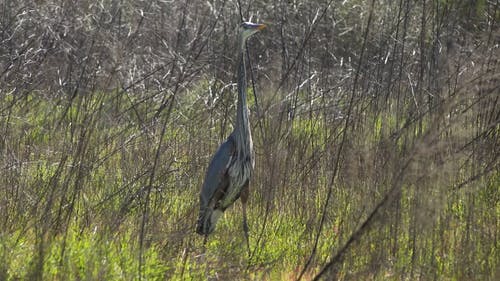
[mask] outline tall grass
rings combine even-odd
[[[1,8],[0,65],[0,280],[305,280],[322,279],[361,280],[496,280],[499,276],[498,240],[500,207],[498,74],[498,4],[493,2],[417,1],[389,1],[308,2],[210,1],[206,3],[153,1],[145,4],[126,1],[58,3],[4,2]],[[206,245],[194,231],[198,208],[198,193],[210,156],[231,131],[235,113],[233,35],[241,16],[253,16],[269,23],[270,28],[249,43],[253,85],[249,88],[252,126],[256,153],[256,170],[250,185],[251,195],[249,204],[250,250],[248,254],[243,234],[240,203],[229,208]]]

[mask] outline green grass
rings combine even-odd
[[[194,233],[198,207],[198,192],[209,158],[223,135],[218,117],[223,108],[216,108],[213,114],[199,109],[176,107],[163,137],[158,167],[152,166],[158,145],[160,125],[139,126],[125,110],[132,105],[125,101],[119,109],[111,106],[112,95],[98,93],[79,98],[67,108],[35,94],[12,107],[9,120],[4,119],[3,127],[7,132],[3,148],[5,167],[15,158],[20,162],[9,171],[2,170],[1,195],[2,227],[0,231],[0,280],[138,280],[200,280],[212,278],[222,280],[288,280],[297,278],[313,248],[331,174],[328,155],[315,159],[330,149],[329,134],[335,134],[335,128],[321,119],[300,118],[293,123],[289,144],[302,144],[304,149],[283,145],[276,149],[288,152],[268,158],[258,150],[256,174],[251,186],[252,194],[249,206],[250,242],[251,254],[249,258],[241,224],[241,208],[239,202],[229,209],[204,248],[202,238]],[[457,182],[430,174],[425,182],[417,171],[412,169],[408,178],[418,180],[402,185],[397,207],[386,208],[372,228],[347,252],[338,274],[339,278],[349,280],[396,280],[417,278],[445,280],[493,280],[499,263],[498,246],[498,219],[500,215],[498,170],[474,182],[471,187],[460,191],[450,189]],[[377,166],[377,145],[395,130],[394,114],[384,111],[351,134],[350,158],[345,159],[334,188],[315,255],[303,278],[310,279],[343,245],[389,188],[391,165]],[[278,167],[274,181],[269,176],[269,162]],[[193,124],[190,117],[195,111],[202,115]],[[295,180],[285,183],[283,170],[292,171],[285,177]],[[433,166],[419,163],[418,170]],[[312,167],[310,172],[292,167]],[[149,178],[154,167],[155,175],[151,183]],[[277,186],[270,194],[272,182]]]

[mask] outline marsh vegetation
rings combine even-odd
[[[5,0],[0,7],[0,280],[494,280],[500,278],[499,264],[500,204],[499,138],[500,98],[499,1],[426,1],[246,1],[220,0],[200,1],[15,1]],[[241,206],[238,202],[228,210],[204,249],[202,238],[195,233],[199,191],[210,156],[231,131],[235,113],[235,31],[242,18],[268,23],[268,28],[249,42],[249,100],[256,158],[255,174],[250,184],[249,217],[251,251],[248,255],[241,225]]]

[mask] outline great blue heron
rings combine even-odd
[[[241,197],[243,213],[243,228],[248,246],[248,229],[246,211],[246,205],[248,197],[248,190],[249,180],[252,174],[255,163],[255,159],[248,114],[246,76],[245,60],[246,46],[246,40],[251,36],[266,27],[264,24],[257,24],[248,22],[244,22],[239,26],[238,45],[238,94],[237,112],[234,130],[229,136],[225,142],[221,144],[211,161],[208,167],[200,195],[200,210],[196,232],[201,235],[205,235],[205,242],[209,234],[213,231],[218,220],[226,209],[234,203],[237,199]]]

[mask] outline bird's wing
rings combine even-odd
[[[209,204],[216,194],[222,195],[229,182],[227,172],[227,170],[235,153],[235,145],[233,140],[231,136],[223,143],[222,143],[213,157],[209,165],[202,188],[200,195],[200,199],[201,209],[205,209]]]

